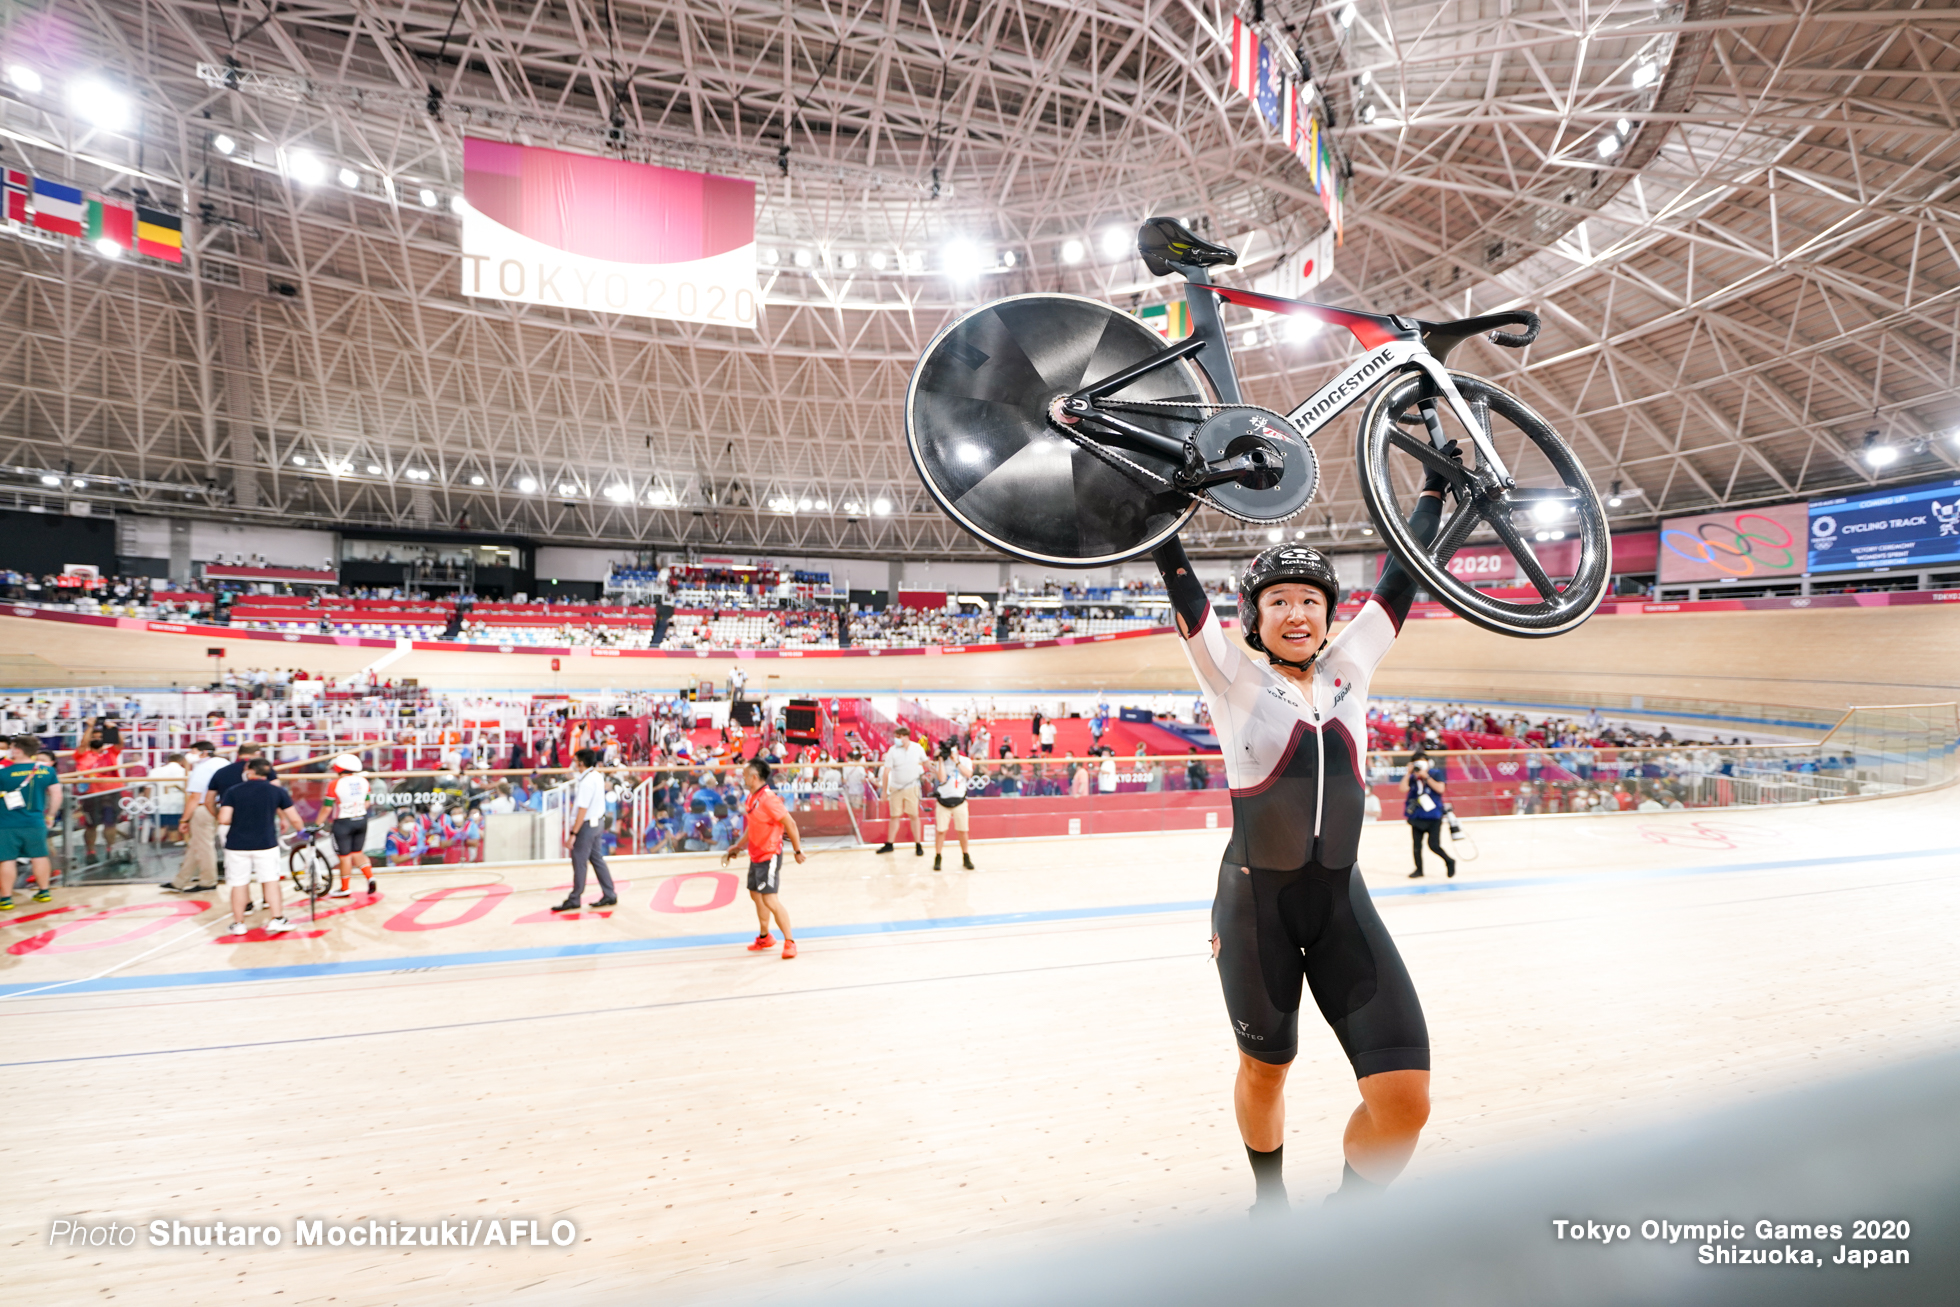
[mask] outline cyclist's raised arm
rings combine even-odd
[[[1373,593],[1373,597],[1388,614],[1398,632],[1410,609],[1416,588],[1415,579],[1392,554]],[[1442,498],[1442,491],[1430,491],[1426,487],[1406,522],[1410,533],[1425,548],[1432,542],[1439,528]]]
[[[1175,620],[1200,680],[1206,690],[1222,693],[1239,671],[1243,656],[1236,645],[1226,639],[1212,612],[1212,606],[1178,538],[1174,536],[1151,554],[1166,585]]]

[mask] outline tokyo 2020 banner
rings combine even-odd
[[[1806,505],[1799,503],[1759,509],[1737,510],[1666,520],[1659,537],[1659,582],[1669,584],[1797,575],[1806,570]]]
[[[1809,570],[1820,572],[1910,567],[1960,561],[1960,479],[1945,479],[1869,495],[1812,501],[1809,506]]]
[[[461,286],[464,296],[752,328],[757,327],[754,182],[477,139],[465,138]]]

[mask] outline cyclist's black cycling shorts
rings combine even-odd
[[[343,857],[364,851],[368,832],[368,817],[354,818],[336,818],[332,823],[331,829],[336,855]]]
[[[1296,1057],[1303,978],[1359,1078],[1387,1071],[1430,1069],[1426,1024],[1413,984],[1356,868],[1330,870],[1311,864],[1297,871],[1246,870],[1229,861],[1222,865],[1212,916],[1220,977],[1229,1014],[1240,1049],[1262,1062],[1285,1065]]]

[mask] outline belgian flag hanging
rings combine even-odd
[[[138,205],[136,212],[136,248],[141,255],[179,264],[183,262],[182,220],[180,216]]]

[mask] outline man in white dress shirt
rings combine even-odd
[[[580,910],[589,863],[598,880],[603,896],[592,905],[595,909],[609,907],[617,903],[615,888],[604,856],[600,837],[606,822],[605,780],[596,769],[597,755],[593,749],[583,748],[575,753],[572,807],[569,817],[570,828],[564,838],[564,846],[570,853],[574,880],[571,892],[566,900],[552,908],[555,913]]]

